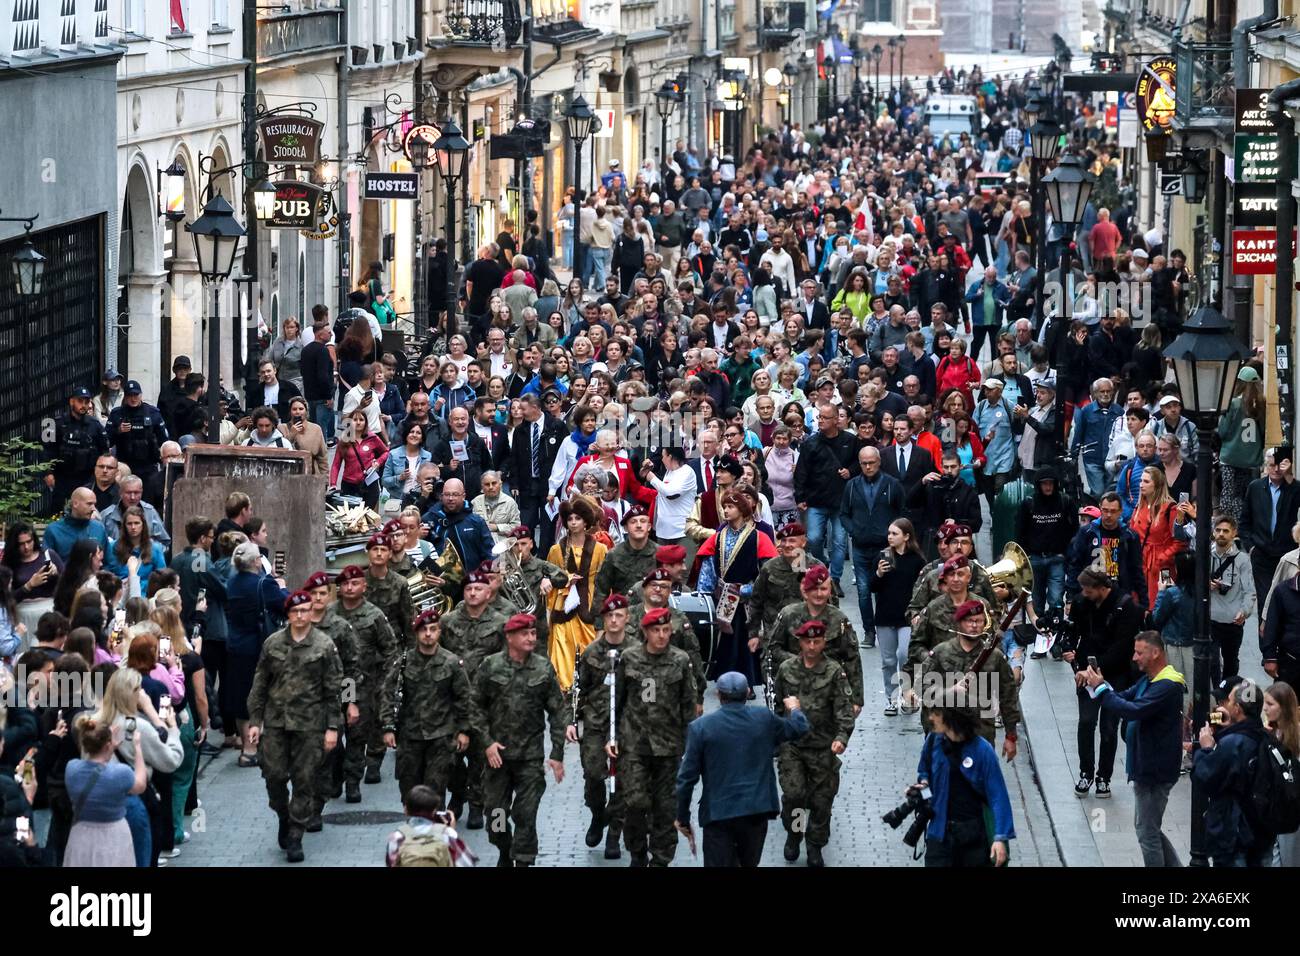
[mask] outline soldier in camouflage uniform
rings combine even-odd
[[[633,621],[639,621],[647,611],[656,608],[666,608],[670,611],[672,630],[670,641],[671,645],[686,652],[690,656],[692,674],[695,681],[697,697],[697,716],[702,715],[705,691],[707,684],[705,663],[703,659],[700,645],[688,615],[669,604],[673,580],[665,568],[657,567],[644,577],[641,586],[642,602],[630,606],[628,618]],[[632,642],[639,643],[641,638],[638,630],[628,635]]]
[[[401,799],[405,803],[408,793],[417,785],[429,786],[444,801],[451,777],[454,755],[466,752],[470,742],[470,685],[463,663],[458,656],[440,646],[440,620],[436,609],[425,609],[412,622],[417,645],[392,660],[381,691],[380,720],[385,746],[397,749],[396,771]]]
[[[656,544],[650,539],[651,521],[648,511],[643,507],[638,505],[628,509],[621,521],[626,537],[608,552],[596,576],[593,607],[602,607],[607,596],[616,593],[628,596],[633,595],[634,589],[656,566]]]
[[[380,768],[386,752],[378,723],[379,690],[389,665],[402,649],[389,621],[378,607],[369,600],[370,575],[358,566],[349,566],[337,575],[340,599],[335,612],[351,625],[357,637],[358,653],[357,679],[354,695],[360,714],[359,719],[348,727],[348,740],[343,759],[343,769],[347,802],[360,802],[359,784],[364,774],[365,783],[379,783],[381,778]]]
[[[906,612],[913,621],[914,630],[918,625],[917,618],[930,603],[942,594],[940,574],[944,564],[951,557],[964,556],[971,566],[971,590],[989,605],[991,610],[1000,614],[1004,595],[998,594],[986,570],[973,557],[973,538],[969,527],[948,522],[939,529],[939,558],[925,566],[917,580]]]
[[[971,598],[979,601],[987,614],[992,614],[986,603],[971,590],[972,569],[968,560],[963,555],[955,555],[947,560],[941,570],[942,593],[930,602],[920,616],[920,624],[913,629],[908,648],[908,659],[901,669],[903,673],[903,697],[909,711],[916,706],[916,684],[919,666],[928,660],[931,651],[940,644],[952,638],[957,632],[955,617],[956,608]],[[928,716],[923,714],[923,729],[929,729]]]
[[[487,576],[475,571],[466,576],[463,601],[441,618],[442,645],[464,662],[468,679],[473,687],[479,666],[489,656],[504,650],[504,625],[508,619],[489,607],[491,591]],[[482,784],[484,768],[483,750],[487,743],[475,740],[464,754],[455,756],[451,785],[451,800],[449,807],[458,819],[467,799],[470,807],[466,825],[468,829],[482,829],[484,798]]]
[[[401,649],[407,649],[411,644],[410,622],[414,619],[415,610],[408,582],[403,576],[389,567],[392,552],[388,536],[378,532],[370,538],[367,544],[367,555],[369,564],[366,570],[367,587],[366,592],[367,600],[382,612],[396,636]]]
[[[358,661],[358,640],[353,627],[334,610],[330,585],[333,579],[327,572],[314,572],[304,583],[303,590],[312,596],[311,617],[313,625],[330,637],[339,653],[343,669],[343,727],[352,728],[360,717],[355,691],[359,680]],[[343,794],[343,746],[337,746],[323,759],[315,785],[315,799],[313,813],[306,828],[307,832],[318,832],[322,829],[321,812],[327,800]]]
[[[1018,683],[1009,662],[999,647],[995,646],[977,672],[972,671],[981,652],[991,623],[986,606],[980,599],[972,597],[957,606],[953,614],[957,635],[935,647],[917,667],[919,692],[926,705],[922,712],[923,726],[929,728],[928,718],[931,707],[944,701],[946,692],[955,687],[964,675],[975,673],[974,678],[964,685],[961,698],[970,709],[977,712],[978,733],[995,746],[995,713],[1001,716],[1005,737],[1002,753],[1009,762],[1017,753],[1017,730],[1021,719],[1018,696]]]
[[[821,849],[829,842],[832,805],[839,786],[840,757],[844,752],[854,728],[854,713],[848,676],[838,664],[826,656],[826,626],[819,621],[807,621],[798,628],[799,656],[786,659],[776,671],[777,714],[787,716],[783,700],[794,696],[810,725],[810,732],[795,741],[782,744],[778,752],[778,777],[782,793],[782,820],[788,834],[783,854],[787,862],[795,862],[806,829],[807,841],[807,862],[810,867],[824,867]],[[796,813],[808,812],[805,820],[796,820]]]
[[[417,569],[409,554],[405,550],[406,546],[407,532],[400,519],[396,518],[387,522],[382,529],[382,533],[388,536],[390,549],[389,568],[408,580],[408,588],[410,577],[417,573]]]
[[[593,816],[585,838],[587,847],[596,847],[605,834],[605,859],[621,858],[619,842],[623,829],[625,812],[622,787],[618,785],[606,801],[606,786],[610,769],[605,747],[609,740],[610,718],[610,688],[615,668],[610,659],[612,653],[615,661],[631,643],[624,645],[629,614],[627,597],[616,593],[607,596],[601,607],[602,633],[581,655],[577,667],[574,722],[581,721],[580,751],[584,777],[584,799]]]
[[[536,815],[546,785],[542,763],[544,720],[549,719],[551,746],[548,764],[558,785],[564,778],[563,750],[566,738],[574,739],[570,707],[548,658],[536,652],[537,636],[534,616],[519,614],[505,622],[505,650],[485,658],[475,675],[472,694],[475,749],[481,745],[487,766],[483,778],[483,791],[489,818],[489,841],[501,851],[498,866],[531,867],[537,855]]]
[[[475,570],[489,581],[490,597],[488,603],[488,608],[507,619],[517,613],[523,613],[524,609],[516,605],[502,590],[503,575],[497,570],[493,560],[485,560]]]
[[[535,607],[519,609],[530,614],[538,608],[543,608],[543,614],[537,615],[538,646],[544,649],[549,646],[549,628],[546,614],[544,610],[547,597],[555,588],[567,586],[569,579],[568,571],[552,563],[533,556],[533,531],[525,525],[518,525],[508,534],[514,541],[514,556],[518,563],[526,588],[533,597]],[[512,569],[508,555],[502,555],[497,561],[497,569],[503,577]]]
[[[754,629],[764,634],[770,633],[778,613],[789,605],[799,603],[802,599],[801,582],[805,571],[822,563],[807,554],[806,528],[798,522],[789,522],[776,531],[779,556],[764,561],[754,582],[750,603],[749,621],[760,624]],[[804,566],[802,571],[796,572],[791,565],[798,559]],[[832,592],[832,602],[837,603]]]
[[[799,655],[797,631],[807,621],[820,621],[827,629],[826,656],[840,665],[846,673],[850,689],[854,717],[859,713],[864,702],[863,674],[857,640],[850,622],[843,612],[830,603],[833,590],[826,566],[817,566],[805,573],[802,585],[803,601],[779,611],[770,632],[764,634],[762,641],[751,639],[750,648],[757,653],[761,646],[765,654],[770,651],[772,661],[766,667],[775,672],[785,660]]]
[[[286,601],[285,610],[290,620],[287,627],[271,634],[263,644],[248,699],[247,740],[254,746],[261,745],[261,765],[270,805],[279,818],[279,843],[290,863],[303,861],[302,836],[313,810],[314,782],[323,756],[337,745],[343,685],[342,663],[332,640],[311,624],[311,595],[297,590]]]
[[[618,732],[617,742],[606,744],[607,755],[617,759],[617,779],[624,792],[625,812],[624,837],[635,867],[671,865],[679,838],[673,823],[676,811],[675,782],[689,723],[695,718],[697,697],[688,654],[670,645],[671,617],[667,608],[654,608],[641,618],[643,642],[624,651],[617,665],[615,679]]]

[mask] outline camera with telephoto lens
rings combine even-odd
[[[902,839],[906,846],[915,849],[933,816],[931,801],[931,792],[929,788],[915,785],[908,788],[905,801],[897,807],[882,816],[882,820],[893,829],[898,829],[909,816],[915,813],[915,818]]]
[[[1040,616],[1035,623],[1036,629],[1051,641],[1050,653],[1054,660],[1061,660],[1064,653],[1077,650],[1080,640],[1080,636],[1077,624],[1069,619],[1061,609],[1053,609],[1047,614]]]

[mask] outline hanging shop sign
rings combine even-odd
[[[1159,56],[1147,63],[1141,72],[1135,89],[1139,121],[1145,131],[1171,132],[1171,125],[1175,109],[1175,94],[1177,65],[1171,56]]]
[[[1274,134],[1278,131],[1267,108],[1270,89],[1250,89],[1237,89],[1235,97],[1235,125],[1234,130],[1236,134]]]
[[[438,127],[431,124],[418,124],[412,126],[404,135],[402,143],[402,150],[408,161],[414,161],[411,145],[417,139],[422,139],[428,144],[430,157],[433,145],[441,136],[441,131]]]
[[[1241,183],[1276,183],[1280,173],[1280,144],[1278,135],[1268,134],[1237,133],[1235,137],[1234,166],[1237,181]]]
[[[415,173],[402,173],[366,171],[364,183],[364,194],[366,199],[413,200],[419,196],[419,176]]]
[[[1231,269],[1234,275],[1273,275],[1276,271],[1276,254],[1277,234],[1275,229],[1257,230],[1239,230],[1233,230]]]
[[[319,158],[319,146],[323,123],[305,116],[291,115],[271,115],[258,120],[258,129],[263,147],[265,161],[273,165],[313,165]]]
[[[323,188],[308,182],[291,180],[275,182],[276,198],[272,218],[265,224],[272,228],[302,229],[314,227],[320,220],[325,202],[329,195]]]
[[[308,239],[315,240],[323,240],[331,238],[337,233],[340,221],[340,216],[332,194],[326,191],[323,196],[318,219],[311,228],[301,229],[301,235]]]
[[[1277,190],[1273,184],[1259,184],[1237,183],[1233,191],[1233,227],[1275,226],[1277,217]]]

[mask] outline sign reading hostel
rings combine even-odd
[[[258,123],[258,130],[263,145],[265,161],[273,165],[289,164],[296,165],[311,165],[317,162],[319,155],[319,144],[323,123],[308,117],[288,115],[275,115],[262,118]]]
[[[1234,166],[1238,183],[1276,183],[1280,173],[1280,151],[1279,136],[1271,134],[1246,134],[1238,133],[1235,137]]]
[[[419,179],[417,173],[388,173],[367,171],[365,175],[364,187],[366,199],[380,199],[411,200],[417,198],[419,190]]]

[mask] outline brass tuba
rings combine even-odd
[[[993,585],[1000,585],[1007,588],[1013,598],[1023,592],[1032,592],[1034,580],[1031,564],[1027,554],[1017,543],[1010,542],[1005,545],[1001,559],[985,568]]]
[[[536,597],[527,583],[522,571],[515,547],[515,539],[507,538],[496,544],[492,552],[495,559],[495,568],[502,577],[501,588],[507,599],[519,609],[521,613],[532,614],[536,608]]]
[[[464,566],[453,541],[448,536],[441,555],[435,550],[418,565],[415,573],[407,578],[413,603],[418,611],[432,607],[444,615],[454,607],[465,578]],[[429,585],[424,582],[423,573],[428,573],[444,578],[444,585]]]

